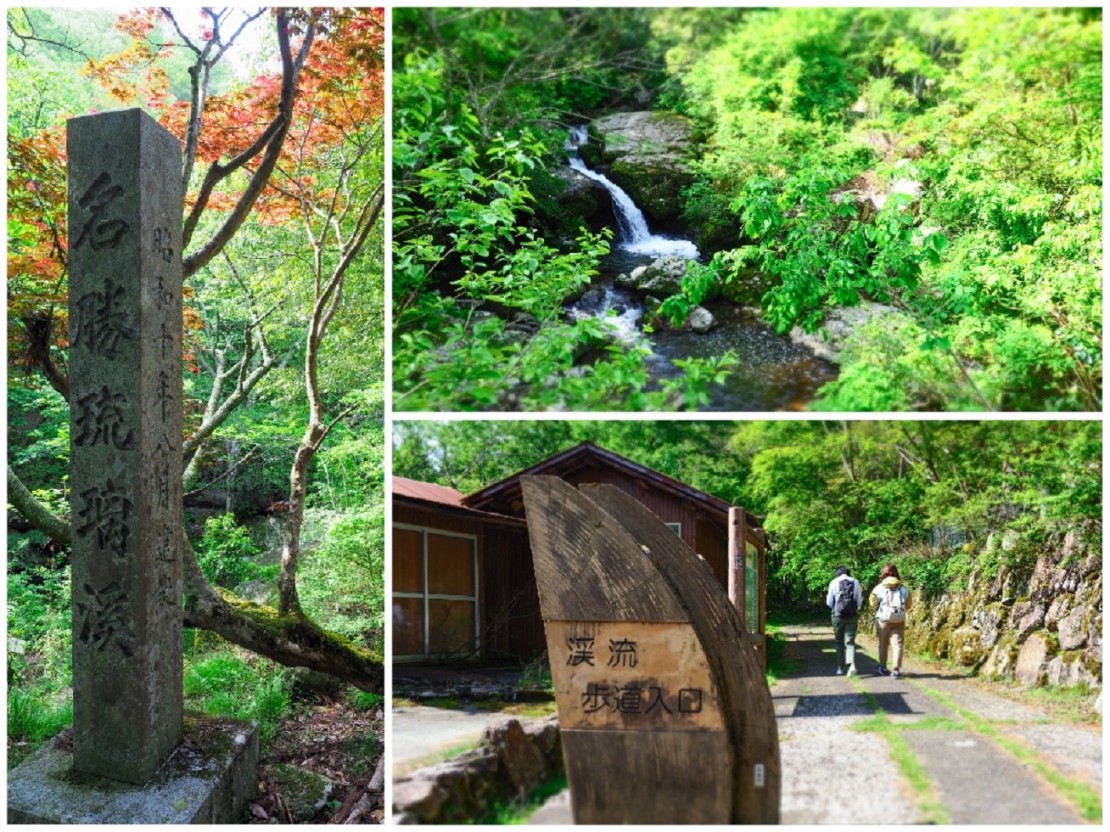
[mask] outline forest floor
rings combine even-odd
[[[304,703],[279,725],[272,740],[261,753],[258,772],[259,792],[248,806],[244,823],[382,823],[384,815],[384,715],[381,709],[365,711],[353,707],[345,700],[317,694],[311,702]],[[289,794],[294,787],[282,781],[277,768],[283,765],[295,766],[327,778],[335,785],[319,809],[296,809],[299,795]]]
[[[1096,714],[1081,715],[1038,701],[1019,689],[979,681],[960,669],[912,658],[903,661],[901,679],[876,675],[876,639],[862,634],[856,660],[859,677],[836,676],[831,626],[818,624],[791,624],[775,636],[784,642],[781,676],[771,689],[778,723],[782,769],[781,823],[794,825],[861,824],[1077,824],[1101,822],[1102,744],[1101,721]],[[554,798],[530,819],[535,824],[571,823],[569,803],[565,793]]]

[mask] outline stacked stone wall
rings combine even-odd
[[[1046,684],[1100,689],[1102,677],[1102,585],[1101,528],[1071,529],[1053,533],[1032,565],[981,567],[969,577],[966,589],[929,599],[917,595],[907,628],[907,641],[911,649],[973,668],[987,678],[1013,679],[1028,685]],[[987,554],[1007,553],[1021,544],[1018,536],[1011,532],[987,539]],[[1006,562],[1006,558],[985,558],[985,562]]]

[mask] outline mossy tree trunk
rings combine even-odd
[[[363,690],[381,694],[384,688],[384,666],[380,656],[318,626],[298,609],[284,615],[275,609],[241,599],[228,592],[212,588],[200,570],[187,539],[182,532],[184,559],[185,626],[211,630],[229,641],[286,666],[304,667],[334,676]]]

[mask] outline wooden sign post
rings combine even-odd
[[[780,764],[773,705],[760,664],[736,610],[708,566],[642,504],[612,486],[583,485],[581,491],[554,477],[523,477],[522,485],[559,716],[575,823],[777,823],[779,818]]]

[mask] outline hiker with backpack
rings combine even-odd
[[[879,644],[879,663],[877,671],[880,675],[890,675],[894,678],[900,677],[900,663],[902,658],[906,613],[910,605],[911,599],[908,588],[901,582],[897,567],[891,562],[883,567],[880,576],[880,582],[870,593],[870,605],[875,609]],[[888,653],[892,662],[888,670],[887,662]]]
[[[847,675],[852,676],[856,675],[855,658],[855,641],[858,624],[858,613],[862,606],[862,590],[858,580],[852,577],[847,566],[839,566],[836,570],[836,576],[828,587],[827,604],[831,609],[837,661],[836,675],[843,675],[847,666]]]

